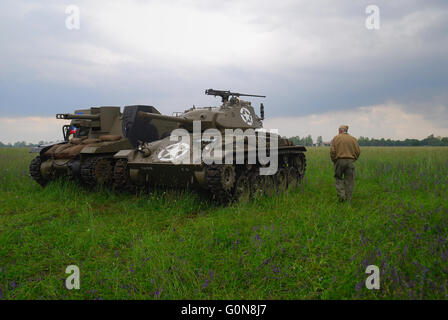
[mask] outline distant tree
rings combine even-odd
[[[308,135],[305,139],[305,145],[308,146],[312,146],[313,144],[313,140],[311,135]]]
[[[13,147],[19,148],[24,147],[26,146],[26,142],[24,141],[20,141],[22,142],[18,142],[14,143]]]
[[[316,142],[318,146],[322,146],[323,144],[323,140],[322,136],[318,136],[317,139],[317,141]]]
[[[443,137],[441,140],[441,145],[444,146],[448,146],[448,137]]]
[[[299,136],[296,136],[288,138],[296,145],[300,145],[300,138]]]

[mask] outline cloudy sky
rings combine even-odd
[[[266,99],[252,99],[254,106],[263,101],[266,111],[265,127],[279,129],[282,135],[321,135],[328,141],[336,132],[339,124],[349,124],[352,135],[385,138],[423,138],[430,134],[448,136],[448,2],[425,0],[363,1],[299,0],[277,0],[213,1],[209,0],[131,1],[48,1],[2,0],[0,6],[0,141],[9,142],[24,140],[31,142],[60,139],[62,122],[54,119],[55,113],[70,112],[77,108],[105,105],[151,104],[167,115],[189,107],[219,105],[219,99],[203,95],[204,89],[212,88],[267,95]],[[366,7],[372,3],[380,9],[380,29],[366,29]],[[69,5],[76,5],[80,13],[80,29],[68,29],[65,23],[74,21],[66,10]]]

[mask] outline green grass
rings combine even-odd
[[[0,149],[0,298],[7,299],[356,299],[446,299],[448,295],[448,199],[448,148],[364,148],[356,166],[356,179],[353,204],[337,204],[329,148],[310,148],[307,154],[308,166],[304,183],[298,188],[278,197],[260,199],[251,203],[219,207],[201,200],[193,193],[171,192],[148,195],[117,195],[105,190],[87,191],[73,183],[57,181],[43,189],[28,177],[28,165],[33,156],[25,149]],[[381,290],[369,290],[364,287],[366,265],[379,265],[381,272]],[[68,291],[65,287],[65,268],[72,264],[80,266],[81,289]]]

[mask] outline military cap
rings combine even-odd
[[[339,130],[343,130],[343,131],[347,132],[349,127],[348,125],[341,125],[339,128]]]

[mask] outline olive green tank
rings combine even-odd
[[[57,114],[56,119],[71,120],[70,124],[62,127],[64,141],[55,144],[44,146],[36,150],[40,154],[32,160],[30,166],[30,174],[33,179],[42,186],[45,186],[48,182],[57,178],[80,179],[82,183],[89,186],[102,185],[108,185],[112,182],[115,163],[113,155],[120,150],[132,148],[132,143],[139,141],[151,141],[159,139],[165,134],[169,133],[175,126],[171,123],[165,122],[156,127],[147,120],[143,119],[136,119],[137,123],[126,121],[136,125],[133,131],[123,126],[123,115],[118,107],[102,107],[93,107],[89,109],[76,110],[73,114]],[[141,111],[149,113],[159,113],[153,106],[126,106],[129,115]],[[128,137],[122,136],[125,131]]]
[[[218,107],[191,108],[180,114],[171,116],[138,111],[135,117],[152,121],[164,121],[176,124],[176,129],[167,137],[154,141],[137,143],[133,149],[119,151],[114,157],[116,161],[114,179],[117,188],[131,188],[131,186],[189,188],[203,189],[213,198],[221,202],[248,200],[258,195],[284,192],[287,188],[296,186],[304,176],[306,166],[305,147],[295,145],[289,140],[280,136],[276,133],[262,129],[262,121],[264,117],[264,105],[260,105],[260,117],[256,114],[250,102],[241,100],[240,96],[255,96],[245,94],[208,89],[205,94],[222,97],[222,105]]]

